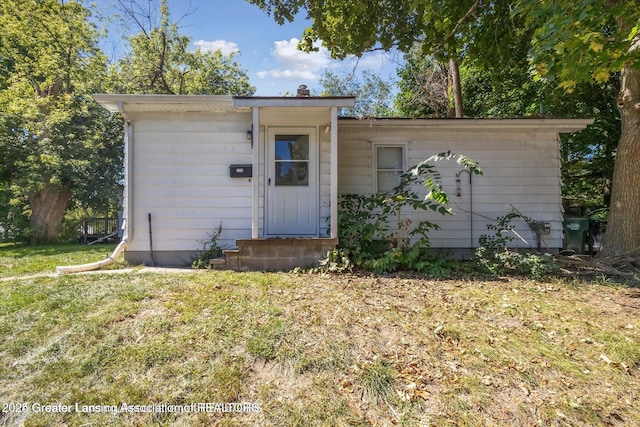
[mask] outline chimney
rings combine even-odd
[[[300,97],[309,97],[310,95],[310,91],[311,90],[307,89],[307,86],[303,84],[302,86],[301,84],[297,90],[297,96]]]

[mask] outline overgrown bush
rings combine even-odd
[[[479,240],[480,245],[475,251],[475,262],[482,270],[493,275],[514,274],[539,279],[543,278],[556,268],[551,254],[523,253],[508,248],[508,243],[515,239],[512,235],[515,231],[515,227],[510,223],[516,219],[521,219],[527,223],[531,229],[536,229],[540,225],[535,221],[521,214],[515,210],[502,217],[498,217],[495,224],[488,224],[486,229],[494,231],[493,235],[482,235]]]
[[[218,226],[209,236],[209,240],[202,241],[203,247],[198,256],[192,263],[192,268],[199,269],[211,268],[210,259],[218,258],[223,255],[222,249],[218,243],[222,230],[222,221]]]
[[[339,203],[339,248],[329,253],[323,264],[325,269],[333,271],[351,270],[355,267],[364,268],[379,273],[407,270],[426,272],[431,269],[440,276],[447,272],[442,262],[430,255],[426,249],[430,247],[429,232],[440,227],[427,219],[414,223],[404,216],[409,209],[416,211],[433,211],[443,215],[452,215],[447,194],[443,189],[441,176],[432,163],[443,160],[453,160],[476,175],[483,173],[475,161],[465,156],[446,152],[431,157],[420,163],[402,175],[398,186],[389,193],[379,193],[368,195],[350,194],[342,196]],[[427,196],[421,196],[415,190],[419,184],[427,188]],[[436,270],[432,265],[440,265]]]

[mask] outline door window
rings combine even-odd
[[[285,135],[277,134],[275,138],[275,186],[309,186],[309,135]]]

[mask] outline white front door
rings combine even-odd
[[[267,188],[266,194],[267,214],[267,236],[310,236],[317,235],[318,229],[318,171],[316,129],[310,128],[271,128],[268,133],[266,178]]]

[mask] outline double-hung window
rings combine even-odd
[[[375,182],[376,186],[375,190],[378,192],[390,192],[400,184],[401,175],[405,172],[405,145],[374,145],[375,167]]]

